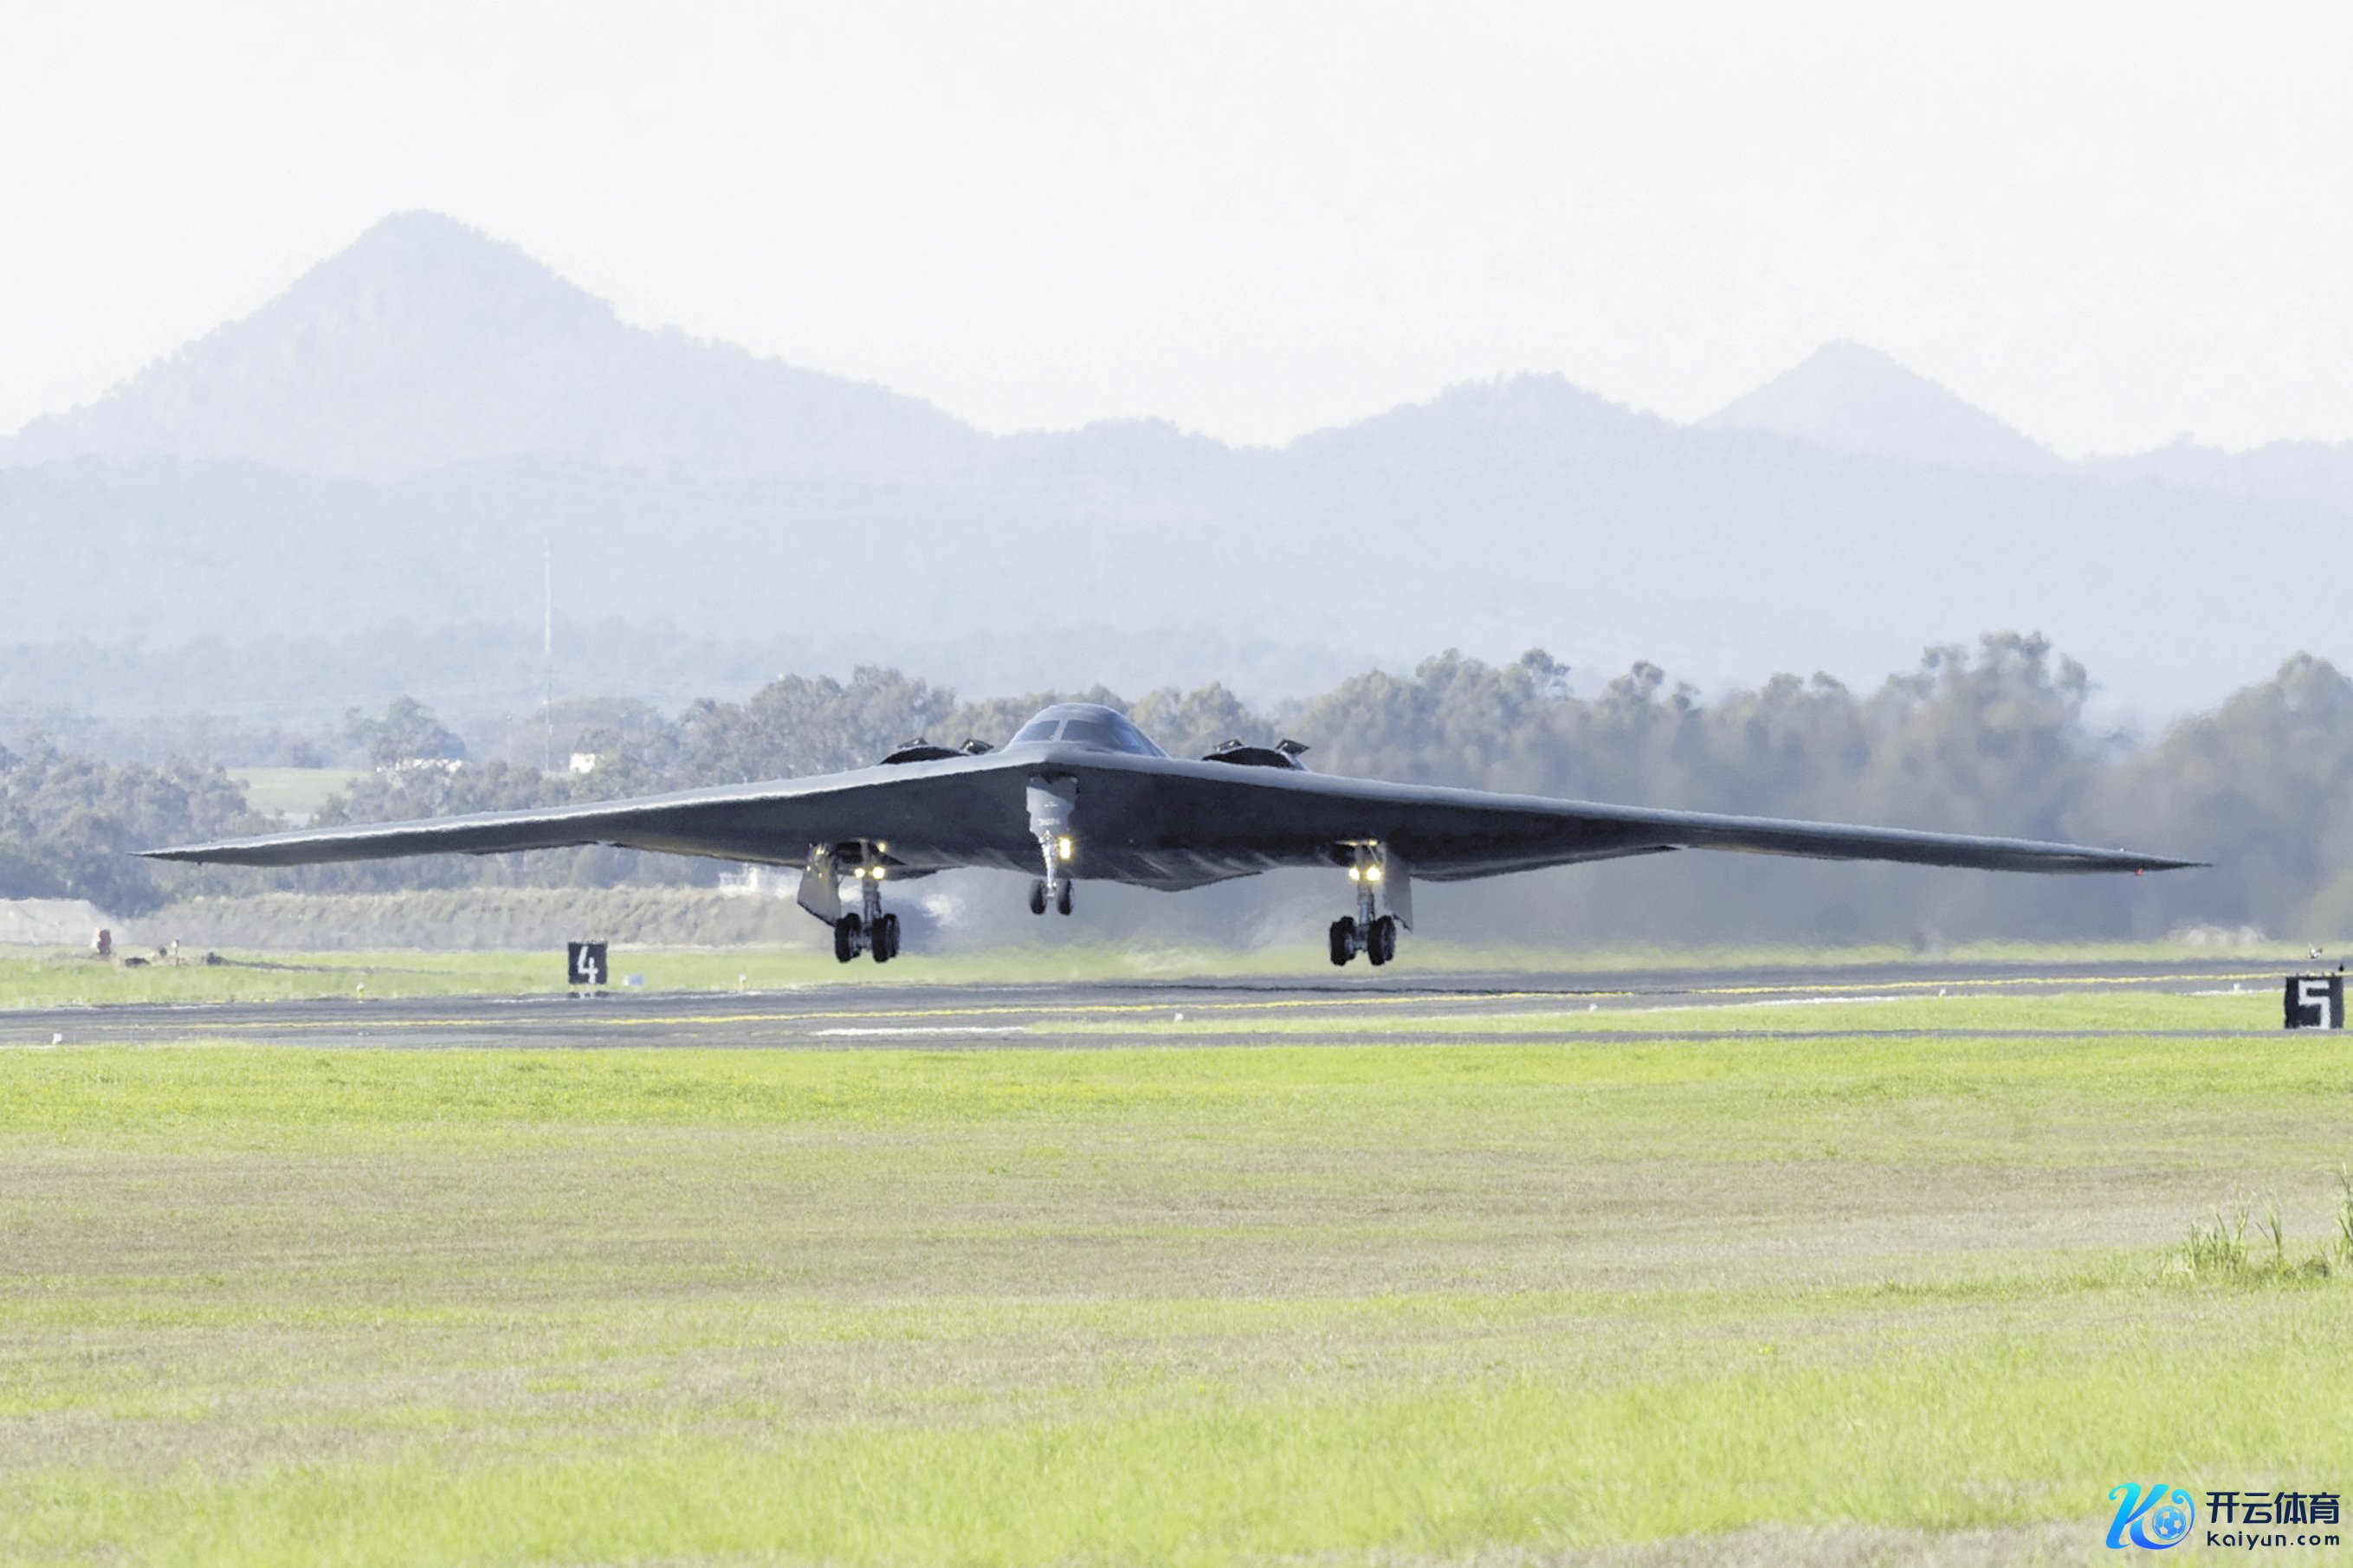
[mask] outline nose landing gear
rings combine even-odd
[[[1029,779],[1027,793],[1030,831],[1041,852],[1044,876],[1032,881],[1029,904],[1033,915],[1043,915],[1050,902],[1063,917],[1071,914],[1073,906],[1072,886],[1068,868],[1076,853],[1073,823],[1077,796],[1076,780],[1041,775]]]
[[[1055,879],[1050,895],[1047,879],[1033,879],[1029,895],[1029,909],[1034,915],[1043,915],[1050,902],[1060,915],[1068,916],[1073,911],[1072,882],[1067,876]]]

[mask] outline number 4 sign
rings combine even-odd
[[[574,942],[567,943],[568,984],[572,985],[605,985],[608,980],[607,942]]]

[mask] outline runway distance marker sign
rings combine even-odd
[[[575,942],[567,943],[567,983],[574,986],[607,984],[609,973],[607,942]]]

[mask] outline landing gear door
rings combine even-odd
[[[805,867],[797,897],[798,906],[828,925],[838,924],[842,912],[834,856],[829,846],[820,846],[812,849]]]
[[[1406,861],[1393,850],[1384,847],[1382,857],[1383,877],[1382,884],[1387,908],[1401,926],[1410,931],[1413,928],[1412,888],[1409,868]]]

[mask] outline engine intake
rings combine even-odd
[[[1309,748],[1302,742],[1285,737],[1273,747],[1250,745],[1238,739],[1229,739],[1203,756],[1201,760],[1239,765],[1283,768],[1297,771],[1308,771],[1299,759]]]
[[[980,755],[994,749],[988,742],[976,739],[966,739],[959,748],[954,750],[933,743],[920,736],[903,742],[881,760],[886,765],[949,759],[962,755]]]

